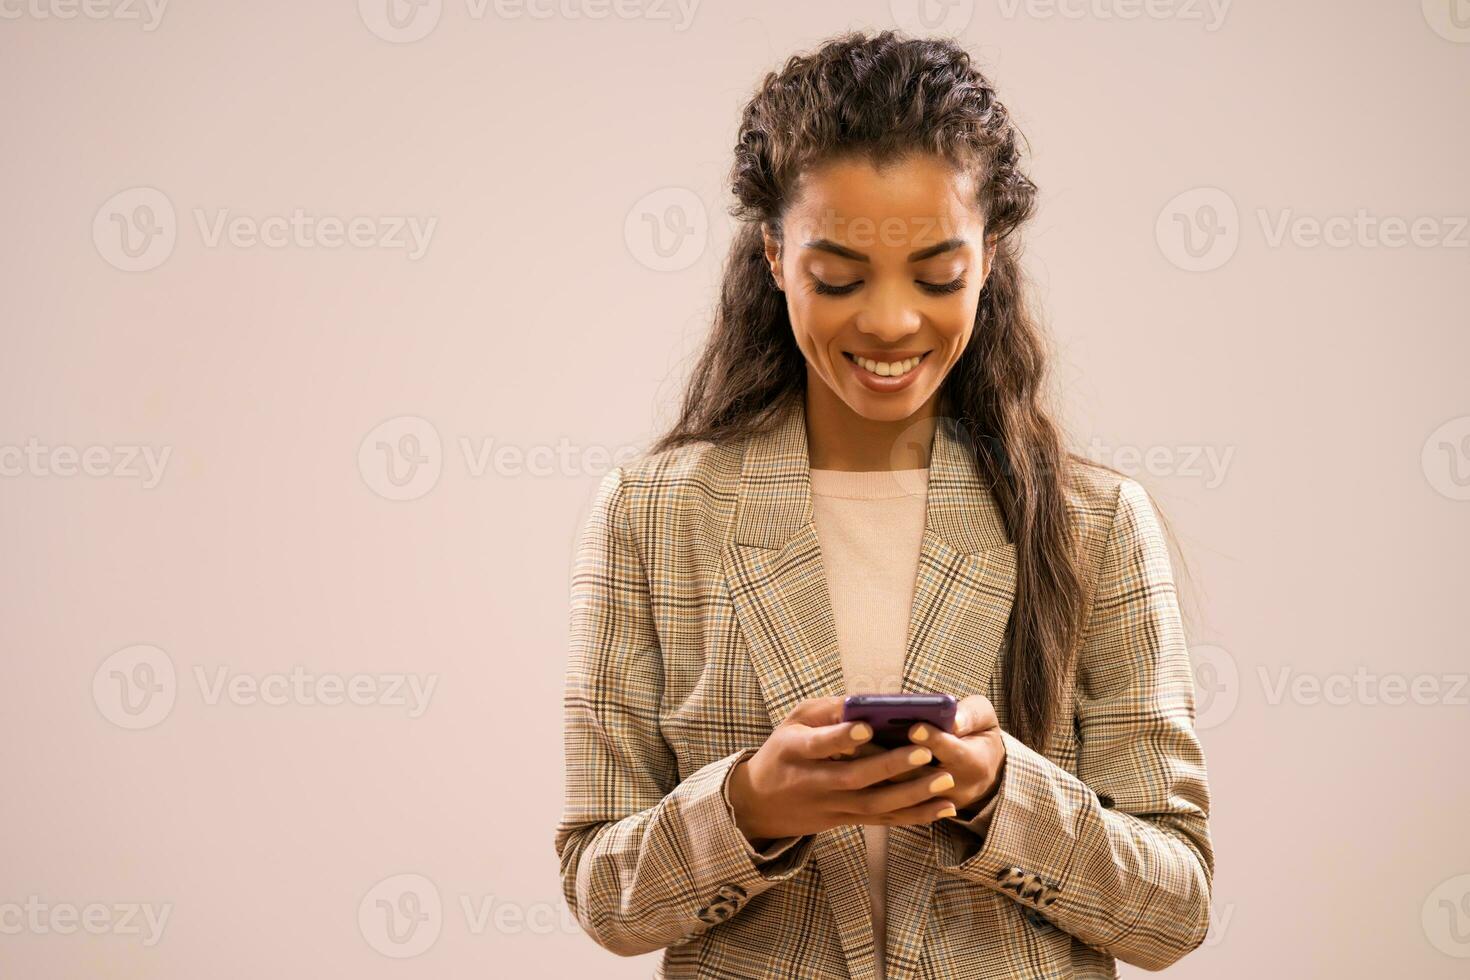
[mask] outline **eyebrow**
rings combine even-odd
[[[825,238],[818,238],[804,243],[804,247],[825,251],[853,260],[863,262],[871,261],[867,255],[848,248]],[[968,244],[967,240],[961,237],[953,237],[936,244],[911,253],[906,260],[910,262],[915,262],[930,258],[936,255],[962,247]]]

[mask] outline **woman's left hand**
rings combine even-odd
[[[928,747],[934,754],[933,766],[952,775],[955,786],[938,794],[953,801],[958,810],[977,809],[987,803],[999,787],[1006,756],[1005,745],[994,706],[988,698],[979,694],[965,697],[958,702],[954,733],[943,732],[926,723],[917,723],[909,729],[909,738],[915,744]]]

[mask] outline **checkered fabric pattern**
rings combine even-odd
[[[555,837],[565,897],[584,930],[599,944],[623,956],[663,950],[654,976],[669,978],[874,978],[875,964],[863,837],[858,826],[845,826],[755,851],[734,824],[726,789],[728,775],[802,699],[844,694],[832,612],[812,515],[805,411],[798,398],[768,431],[735,444],[698,443],[642,457],[606,475],[580,536],[571,589],[571,640],[565,692],[565,804]],[[1205,759],[1196,734],[1192,674],[1164,537],[1147,494],[1137,482],[1086,467],[1079,473],[1068,499],[1083,553],[1089,604],[1084,642],[1045,752],[1003,734],[1008,755],[994,805],[976,822],[955,818],[890,830],[887,967],[890,979],[1115,978],[1117,961],[1161,970],[1200,945],[1208,929],[1214,863]],[[905,656],[903,690],[986,694],[1007,726],[1000,671],[1015,582],[1015,548],[957,426],[941,419],[932,444],[925,524]]]

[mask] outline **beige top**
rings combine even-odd
[[[901,693],[904,658],[924,523],[928,468],[890,471],[810,470],[813,515],[829,587],[846,693]],[[866,846],[879,980],[884,976],[887,827],[862,825]]]

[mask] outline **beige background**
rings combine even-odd
[[[578,933],[561,900],[552,837],[560,806],[560,700],[574,540],[613,453],[639,450],[666,422],[707,322],[730,229],[724,185],[739,108],[762,73],[844,26],[917,25],[916,3],[657,2],[530,4],[437,0],[390,21],[381,1],[166,4],[1,2],[0,465],[0,976],[35,978],[649,976],[654,957],[621,961]],[[1470,805],[1465,556],[1470,545],[1470,342],[1467,338],[1470,3],[1303,3],[1092,0],[1062,6],[995,0],[930,8],[930,25],[963,33],[1032,141],[1041,202],[1028,257],[1057,348],[1056,378],[1076,444],[1138,476],[1176,525],[1189,562],[1187,606],[1214,802],[1215,930],[1174,976],[1459,977],[1470,967]],[[335,245],[331,222],[293,233],[274,221],[299,209],[314,220],[362,221],[355,244]],[[1313,224],[1362,214],[1336,246],[1312,237]],[[428,238],[416,252],[393,229],[411,219]],[[168,915],[159,936],[130,905]],[[1418,243],[1382,244],[1412,226]]]

